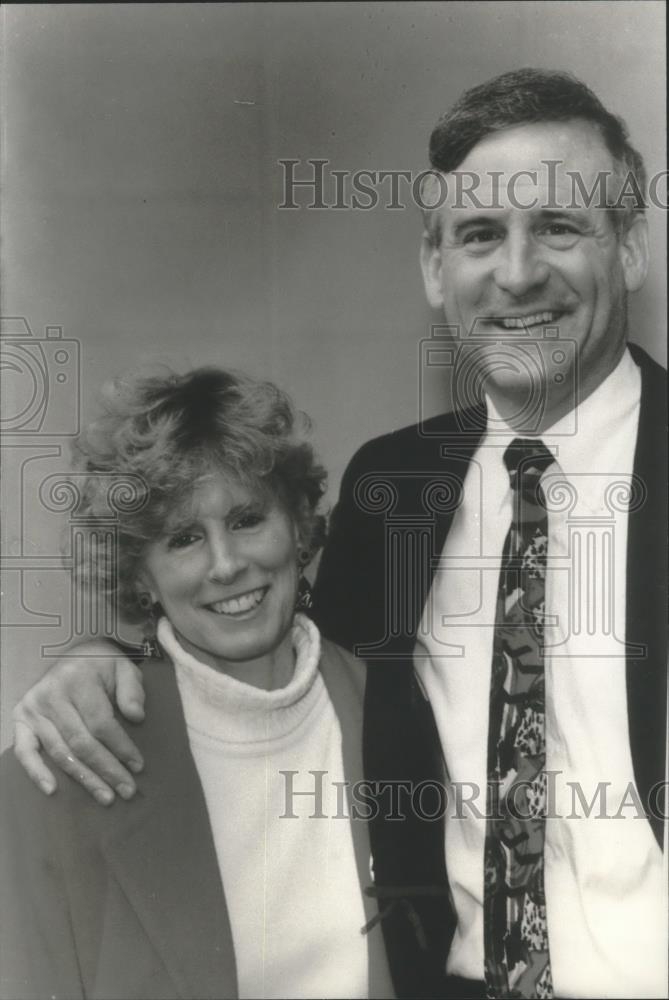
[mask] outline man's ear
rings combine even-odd
[[[420,262],[423,278],[425,291],[428,302],[433,308],[438,309],[443,308],[442,271],[442,261],[440,248],[434,245],[425,231],[422,238],[420,253]]]
[[[649,260],[649,250],[647,224],[646,218],[638,214],[626,231],[620,236],[619,254],[627,292],[637,291],[645,282],[648,270]]]

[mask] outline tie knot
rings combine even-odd
[[[515,438],[505,450],[503,458],[510,477],[512,488],[516,488],[519,480],[527,476],[538,479],[549,466],[554,463],[555,457],[544,444],[542,440],[537,438],[531,439]]]

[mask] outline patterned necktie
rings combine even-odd
[[[503,550],[497,601],[491,684],[488,748],[488,814],[485,849],[484,935],[486,988],[489,997],[553,997],[549,958],[544,890],[544,849],[546,800],[545,755],[545,698],[543,636],[546,560],[548,541],[547,512],[539,478],[555,459],[539,439],[515,439],[505,451],[504,460],[510,475],[513,498],[513,517]]]

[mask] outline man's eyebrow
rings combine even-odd
[[[583,221],[589,218],[587,211],[581,207],[575,206],[573,207],[563,207],[556,209],[544,208],[540,210],[538,214],[541,221],[569,220],[574,221]]]
[[[495,229],[505,225],[506,215],[499,214],[493,215],[482,213],[473,209],[466,217],[460,218],[454,225],[451,232],[455,238],[460,237],[465,232],[472,229],[489,228]],[[590,217],[586,209],[579,206],[574,207],[546,208],[539,209],[532,212],[533,216],[541,222],[559,221],[563,220],[582,224],[590,221]]]
[[[480,228],[498,228],[500,224],[500,216],[485,215],[474,211],[467,218],[462,218],[453,226],[453,235],[458,236],[464,231],[473,227]]]

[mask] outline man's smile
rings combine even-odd
[[[525,314],[511,315],[501,315],[491,316],[485,319],[486,325],[494,325],[499,326],[505,329],[518,329],[522,330],[534,327],[557,323],[564,314],[563,311],[553,310],[543,310]]]

